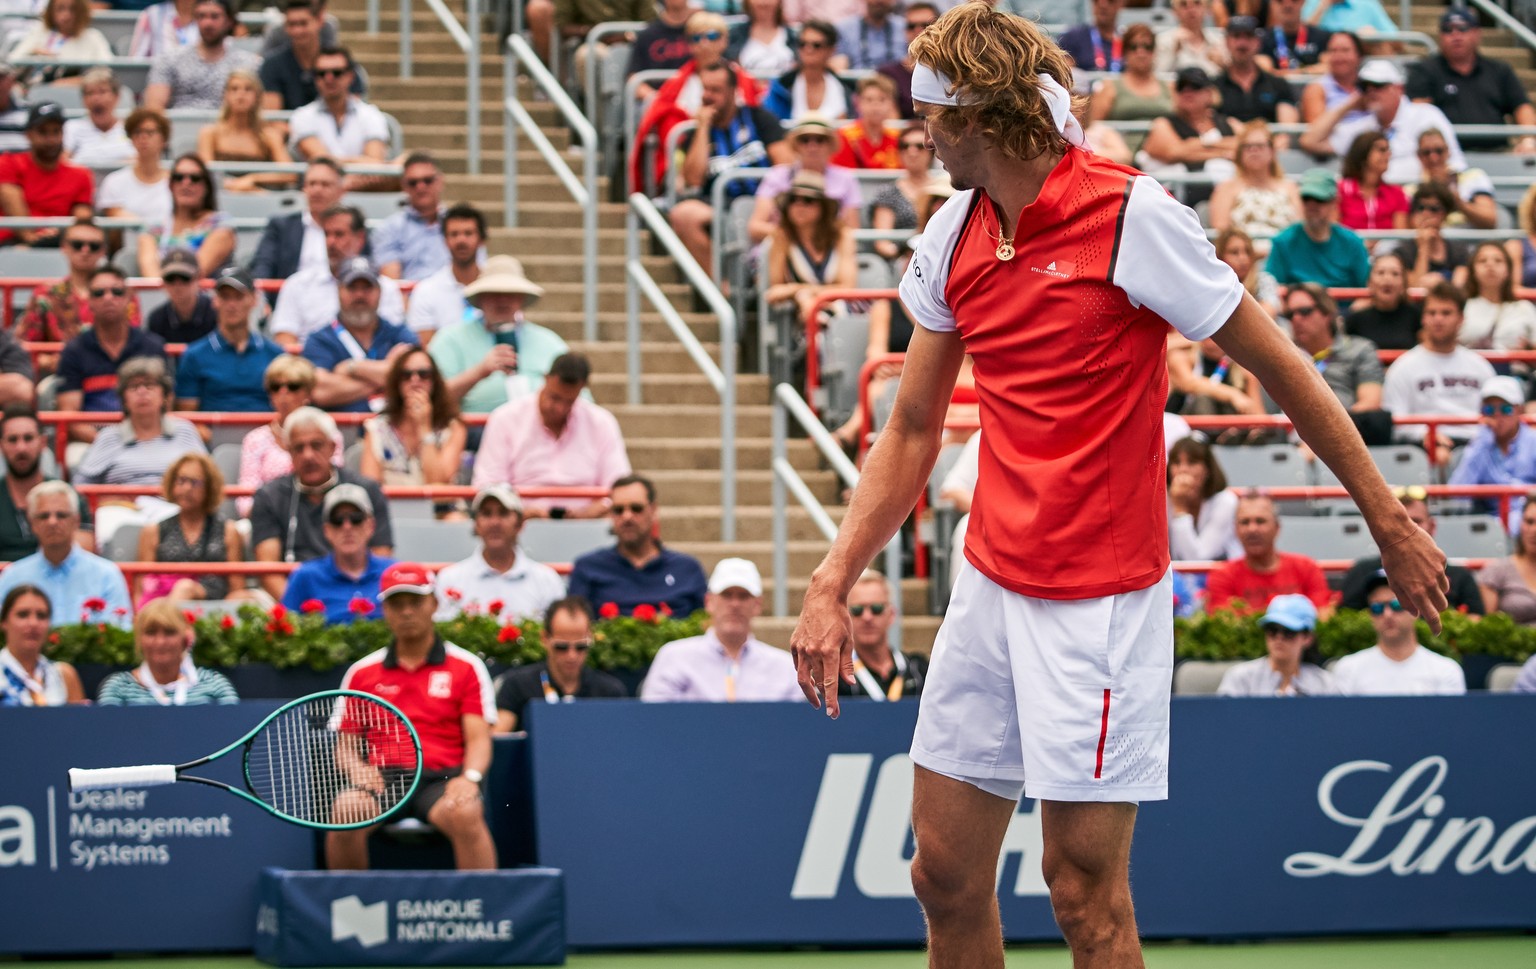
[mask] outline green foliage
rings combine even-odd
[[[268,611],[252,603],[241,606],[236,614],[205,616],[190,602],[185,612],[194,629],[193,661],[200,667],[225,668],[242,664],[266,664],[278,669],[305,668],[322,671],[350,663],[388,645],[392,636],[382,619],[361,618],[347,625],[327,625],[323,611],[293,612],[278,604]],[[609,617],[596,622],[588,664],[598,668],[645,668],[665,642],[702,634],[705,616],[702,612],[681,619],[644,609],[639,617]],[[488,660],[514,666],[540,661],[545,655],[540,622],[531,618],[515,624],[503,624],[492,614],[466,613],[436,626],[442,637]],[[76,664],[132,665],[136,660],[132,631],[103,623],[83,623],[57,627],[49,636],[49,657]]]
[[[1417,622],[1418,641],[1428,648],[1459,660],[1462,655],[1478,654],[1522,663],[1536,651],[1536,628],[1521,626],[1501,612],[1481,618],[1449,609],[1441,614],[1442,634],[1434,636],[1425,622]],[[1175,620],[1176,655],[1183,660],[1244,660],[1266,655],[1258,616],[1245,617],[1231,611]],[[1368,611],[1340,609],[1316,627],[1318,650],[1326,660],[1348,655],[1373,646],[1378,641]]]

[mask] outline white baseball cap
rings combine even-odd
[[[1406,79],[1400,68],[1392,61],[1378,58],[1367,61],[1360,69],[1357,76],[1358,82],[1370,84],[1385,85],[1403,85]]]
[[[751,561],[741,558],[727,558],[720,561],[712,572],[708,586],[708,592],[715,594],[720,594],[731,588],[741,588],[754,597],[760,597],[762,593],[762,580],[758,569]]]
[[[1519,383],[1514,377],[1501,375],[1490,378],[1482,384],[1480,395],[1484,399],[1495,398],[1517,406],[1525,404],[1525,398]]]

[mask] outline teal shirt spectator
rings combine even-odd
[[[1328,288],[1347,287],[1364,287],[1367,283],[1370,270],[1369,256],[1362,240],[1356,233],[1336,223],[1331,225],[1328,241],[1317,243],[1308,236],[1302,223],[1296,223],[1286,228],[1273,238],[1265,268],[1281,286],[1304,282],[1314,282]]]
[[[552,362],[569,349],[567,343],[550,329],[523,321],[515,327],[518,372],[514,384],[522,384],[520,393],[509,395],[507,375],[494,373],[478,382],[461,401],[461,409],[467,413],[488,413],[512,398],[537,391]],[[466,320],[435,333],[427,348],[445,379],[451,378],[476,366],[490,354],[497,341],[476,312],[475,320]]]
[[[109,675],[101,684],[96,701],[98,705],[131,706],[147,706],[162,705],[153,693],[138,680],[132,671],[124,671]],[[220,704],[226,705],[239,703],[239,697],[234,687],[224,675],[216,671],[196,668],[197,681],[188,688],[181,705],[187,706]]]
[[[52,626],[69,625],[83,622],[104,623],[129,629],[133,618],[132,605],[124,575],[112,561],[85,551],[76,544],[61,563],[55,566],[40,551],[21,559],[0,572],[0,600],[15,586],[26,584],[37,586],[45,592],[52,606]],[[86,609],[88,602],[101,608]]]
[[[1391,33],[1399,30],[1397,23],[1391,18],[1378,0],[1336,0],[1317,25],[1320,29],[1330,32],[1346,31],[1358,34],[1362,32]],[[1322,0],[1308,0],[1302,11],[1302,19],[1309,23]]]

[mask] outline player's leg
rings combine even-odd
[[[1004,954],[996,889],[997,863],[1002,842],[1018,800],[990,794],[975,785],[919,767],[914,767],[913,824],[917,848],[911,871],[913,887],[927,920],[930,967],[1002,969]]]
[[[484,802],[482,797],[460,798],[440,796],[427,811],[427,820],[449,839],[453,847],[456,865],[459,870],[496,869],[496,849],[484,818]]]
[[[1136,927],[1128,874],[1129,855],[1136,812],[1136,804],[1042,801],[1039,806],[1044,844],[1043,873],[1050,892],[1054,915],[1073,954],[1073,969],[1132,969],[1144,966]]]

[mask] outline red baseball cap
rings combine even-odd
[[[417,563],[397,562],[386,569],[381,578],[378,598],[381,603],[396,594],[434,595],[433,577],[431,572],[425,567]]]

